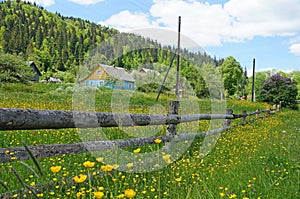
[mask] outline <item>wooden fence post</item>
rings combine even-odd
[[[224,125],[222,126],[226,127],[230,126],[231,122],[231,119],[225,119],[224,121]],[[229,109],[226,109],[226,115],[233,115],[233,110]]]
[[[262,110],[258,109],[255,111],[257,112],[256,117],[257,119],[260,115],[260,111]]]
[[[282,105],[280,104],[282,104],[281,100],[278,105],[277,103],[277,108],[276,106],[277,111],[280,111]]]
[[[242,122],[246,122],[247,112],[248,111],[244,110],[243,109],[242,114],[243,118],[242,116]]]
[[[270,111],[271,109],[269,105],[267,107],[266,116],[270,116]]]
[[[169,109],[169,115],[178,115],[179,112],[180,102],[175,100],[171,100],[170,102]],[[168,124],[166,130],[166,136],[172,136],[176,135],[176,124]],[[165,147],[166,145],[167,151],[170,147],[170,142],[166,142]]]

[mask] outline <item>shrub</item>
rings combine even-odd
[[[154,92],[158,92],[161,86],[162,85],[160,85],[156,83],[148,83],[150,84],[146,84],[138,88],[137,90],[141,92],[147,92],[145,93]],[[170,89],[164,86],[162,87],[162,91],[160,92],[165,93],[170,91]]]
[[[260,90],[260,95],[258,96],[258,100],[261,101],[268,102],[272,104],[278,104],[281,102],[282,107],[295,107],[296,103],[296,99],[298,92],[297,88],[296,83],[291,80],[290,78],[284,77],[279,74],[275,74],[265,81],[264,82]]]
[[[0,53],[0,83],[27,83],[33,80],[34,78],[34,74],[32,68],[28,65],[25,62],[22,58],[14,55]]]

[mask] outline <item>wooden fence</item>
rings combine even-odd
[[[167,125],[166,136],[133,138],[124,139],[86,142],[81,142],[73,144],[59,144],[30,146],[28,147],[32,153],[36,158],[41,158],[66,154],[74,154],[92,151],[96,151],[116,148],[117,147],[121,148],[146,145],[147,144],[155,144],[154,140],[158,138],[167,143],[174,140],[177,141],[192,139],[195,137],[204,137],[208,135],[217,134],[231,128],[231,120],[239,118],[242,118],[242,122],[246,122],[246,118],[253,115],[260,117],[267,117],[276,109],[259,110],[249,113],[244,111],[240,114],[234,114],[232,110],[227,110],[226,114],[200,114],[178,115],[179,101],[170,101],[169,114],[140,114],[92,112],[78,112],[55,110],[10,109],[0,108],[0,130],[22,130],[45,129],[80,128],[116,127],[119,126],[136,126],[159,125]],[[197,133],[181,134],[176,134],[176,124],[191,122],[202,120],[214,120],[216,119],[224,119],[224,124],[223,128],[215,129]],[[11,148],[0,148],[0,163],[13,161],[30,159],[30,156],[24,147],[13,147]],[[85,147],[89,145],[89,150]],[[262,112],[266,115],[261,116]],[[13,154],[13,159],[10,154]]]

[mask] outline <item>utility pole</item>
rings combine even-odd
[[[253,68],[252,83],[252,102],[256,101],[255,100],[255,92],[254,88],[255,82],[255,59],[253,59]]]
[[[220,97],[222,101],[223,99],[223,79],[222,81],[223,77],[223,68],[221,65],[221,72],[220,85],[221,83],[220,88]]]
[[[177,57],[177,68],[176,77],[175,94],[178,99],[179,97],[179,70],[180,54],[180,38],[181,22],[181,16],[179,16],[178,34],[178,40]],[[165,82],[167,78],[169,72],[172,66],[174,60],[176,56],[176,52],[175,52],[172,57],[169,67],[159,90],[158,94],[156,98],[156,100],[157,102],[161,93]]]
[[[176,97],[179,98],[179,70],[180,62],[179,64],[180,60],[180,40],[181,24],[181,16],[179,16],[178,23],[178,40],[177,55],[177,64],[176,79]]]

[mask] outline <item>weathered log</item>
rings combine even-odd
[[[227,127],[231,125],[231,118],[225,118],[224,123],[224,125],[222,126]],[[227,109],[226,112],[227,115],[233,115],[233,110],[229,109]],[[234,117],[235,119],[235,114]]]
[[[55,156],[59,156],[65,154],[74,154],[104,150],[137,146],[141,146],[149,144],[154,144],[154,140],[158,138],[165,142],[176,141],[182,141],[192,139],[196,137],[203,137],[209,135],[220,133],[231,128],[232,127],[224,127],[226,128],[215,129],[199,133],[181,134],[170,136],[149,137],[135,138],[124,139],[114,140],[109,140],[86,142],[82,142],[71,144],[58,144],[48,145],[30,146],[28,147],[32,153],[36,158],[41,158]],[[27,160],[31,158],[28,153],[24,147],[15,147],[11,148],[0,148],[0,163],[5,162],[9,162],[17,160]]]
[[[91,112],[81,112],[57,110],[44,110],[22,109],[0,108],[0,130],[20,130],[43,129],[79,128],[95,128],[99,127],[136,126],[158,125],[171,124],[176,124],[184,122],[189,122],[201,120],[221,119],[228,118],[232,119],[233,115],[217,114],[205,114],[183,115],[182,116],[171,114],[141,114],[119,113]]]
[[[180,104],[180,102],[178,101],[170,101],[169,113],[170,115],[174,115],[174,116],[178,115]],[[169,135],[176,135],[176,124],[169,124],[166,129],[166,133],[167,137]]]
[[[267,113],[271,110],[277,110],[275,109],[271,108],[273,109],[269,109],[257,111],[245,114],[244,113],[240,114],[233,114],[233,119],[242,118],[246,116],[246,117],[262,113]]]
[[[180,102],[176,100],[171,100],[169,106],[169,114],[172,115],[178,115],[179,112]],[[166,136],[173,136],[177,134],[177,124],[168,124],[166,128]],[[165,142],[165,146],[168,151],[171,147],[171,142]]]

